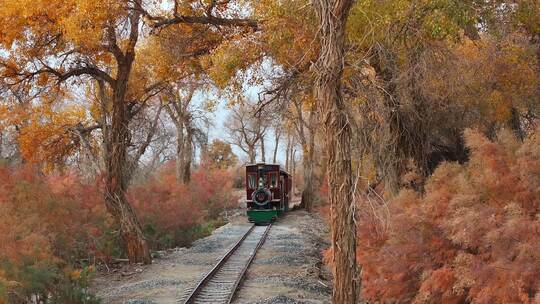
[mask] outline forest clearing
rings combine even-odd
[[[540,1],[533,0],[0,0],[0,304],[195,303],[332,303],[343,304],[370,303],[540,303]]]

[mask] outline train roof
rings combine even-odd
[[[279,168],[280,173],[283,173],[289,176],[292,176],[289,173],[281,168],[281,165],[277,164],[269,163],[258,163],[254,164],[247,164],[244,166],[249,167],[256,167],[261,165],[266,166],[278,166]]]

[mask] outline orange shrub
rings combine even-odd
[[[410,190],[403,190],[397,198],[390,202],[390,229],[383,235],[373,233],[373,221],[362,220],[359,229],[358,256],[362,266],[363,297],[374,302],[451,303],[538,303],[540,296],[540,205],[540,131],[521,144],[508,134],[502,134],[496,142],[492,142],[476,132],[467,131],[465,135],[471,154],[469,162],[464,165],[453,163],[443,163],[428,180],[424,195]]]

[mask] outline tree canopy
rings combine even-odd
[[[152,263],[151,251],[191,242],[186,233],[218,220],[232,198],[229,181],[233,166],[243,162],[270,162],[267,151],[273,149],[272,162],[281,162],[301,189],[301,206],[310,212],[329,210],[332,242],[326,256],[334,271],[333,302],[353,302],[362,297],[371,301],[478,303],[534,302],[539,295],[534,233],[538,213],[536,148],[540,110],[540,3],[535,0],[312,0],[2,0],[0,4],[0,211],[0,228],[10,231],[0,238],[0,270],[0,303],[47,297],[62,300],[68,295],[65,285],[83,291],[89,267],[79,267],[77,260],[110,261],[112,256],[126,258],[135,263]],[[217,103],[224,103],[226,124],[216,126],[213,111],[224,111]],[[211,138],[213,128],[228,133],[222,138]],[[44,248],[42,255],[33,250],[32,243]],[[63,228],[57,225],[63,217],[70,219]],[[222,190],[211,187],[227,179]]]

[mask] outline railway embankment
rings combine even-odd
[[[321,252],[327,245],[327,230],[322,220],[303,211],[294,211],[279,220],[270,230],[264,243],[257,253],[242,282],[232,303],[244,304],[309,303],[328,303],[331,291],[329,271],[323,268]],[[134,265],[126,265],[113,271],[99,273],[93,281],[92,290],[106,303],[152,304],[156,303],[179,303],[186,291],[193,287],[238,240],[250,227],[244,216],[234,216],[228,224],[217,229],[208,237],[198,240],[189,248],[177,248],[158,253],[150,266]]]

